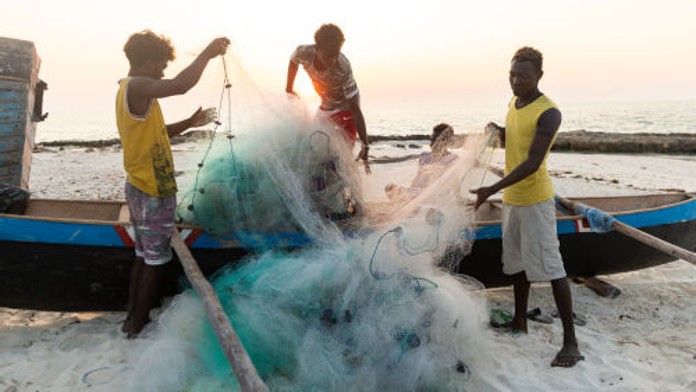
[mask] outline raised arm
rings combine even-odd
[[[537,124],[537,128],[529,150],[527,159],[499,181],[488,187],[483,187],[475,189],[470,192],[477,195],[477,200],[474,207],[477,209],[493,194],[526,178],[537,171],[550,147],[554,137],[561,123],[561,113],[557,108],[552,108],[545,111],[540,117]]]
[[[130,82],[128,88],[128,96],[130,101],[134,104],[143,101],[148,101],[153,98],[160,98],[184,94],[197,84],[202,74],[210,59],[225,53],[230,42],[228,38],[223,37],[212,40],[204,51],[200,53],[192,63],[172,79],[157,79],[141,77],[133,78]]]

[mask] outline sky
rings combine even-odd
[[[347,39],[342,51],[350,59],[364,105],[397,105],[401,102],[467,104],[507,101],[511,95],[507,80],[510,58],[516,49],[527,44],[542,50],[545,60],[541,90],[558,99],[570,101],[696,100],[696,51],[693,46],[696,41],[696,0],[633,1],[629,0],[554,1],[550,0],[506,1],[429,0],[416,2],[381,0],[340,2],[300,0],[284,1],[227,1],[199,0],[192,2],[157,1],[26,0],[5,2],[0,18],[0,36],[33,41],[42,60],[40,77],[48,83],[45,106],[55,116],[87,119],[112,115],[116,81],[128,73],[128,63],[121,49],[130,34],[147,28],[171,38],[178,56],[165,73],[170,78],[186,66],[215,36],[228,36],[233,42],[232,50],[260,90],[283,93],[289,55],[297,45],[312,43],[314,31],[324,22],[339,24]],[[212,62],[193,96],[214,97],[221,79],[222,65]],[[301,71],[297,86],[301,95],[312,95],[311,87]]]

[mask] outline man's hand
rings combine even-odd
[[[502,145],[502,141],[504,140],[504,128],[493,122],[490,122],[485,126],[484,131],[484,136],[490,140],[494,140],[496,145]]]
[[[358,155],[355,160],[357,162],[358,160],[362,160],[366,174],[371,174],[371,169],[369,165],[368,159],[369,159],[368,153],[369,151],[369,147],[367,144],[363,144],[361,149]]]
[[[190,127],[200,127],[206,125],[211,122],[216,121],[217,117],[215,108],[209,108],[204,110],[200,107],[193,113],[189,119]]]
[[[230,40],[225,37],[220,37],[211,41],[205,50],[209,57],[211,59],[219,55],[224,55],[227,49],[230,44]]]
[[[483,187],[479,188],[470,190],[470,193],[477,195],[477,199],[474,205],[474,209],[476,210],[492,195],[496,193],[496,191],[490,187]]]

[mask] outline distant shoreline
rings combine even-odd
[[[560,132],[553,148],[554,151],[611,153],[646,153],[669,154],[696,154],[696,134],[680,133],[621,133],[591,132],[584,130]],[[44,148],[59,147],[104,148],[121,146],[118,138],[103,140],[65,140],[36,143],[35,152],[41,152]],[[429,141],[429,134],[411,134],[409,135],[370,135],[370,142],[390,142]],[[211,134],[207,131],[192,131],[172,139],[172,144],[205,138]],[[463,142],[466,138],[466,134],[456,135],[459,142]],[[396,147],[408,148],[413,146],[401,145],[397,143]]]

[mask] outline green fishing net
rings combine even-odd
[[[258,96],[254,105],[249,95],[237,103],[238,123],[228,126],[229,132],[219,132],[207,141],[190,187],[181,191],[178,212],[179,220],[200,226],[213,235],[233,235],[253,253],[220,272],[211,280],[220,301],[264,382],[273,390],[303,391],[316,390],[465,390],[487,358],[483,326],[487,318],[480,284],[471,279],[451,273],[470,250],[474,239],[474,212],[465,205],[469,189],[480,185],[481,176],[472,174],[473,160],[458,159],[439,179],[413,198],[396,206],[374,205],[363,195],[361,180],[351,147],[334,127],[313,117],[295,103]],[[197,317],[193,325],[198,327],[179,344],[186,349],[195,348],[196,356],[186,366],[186,391],[237,390],[238,384],[208,322],[200,314],[200,310],[188,310]],[[306,248],[292,250],[275,247],[265,241],[271,231],[300,233],[308,239]],[[345,218],[361,220],[360,230],[350,231],[335,222]],[[184,306],[172,306],[172,312],[185,312]],[[480,141],[471,151],[481,151]]]

